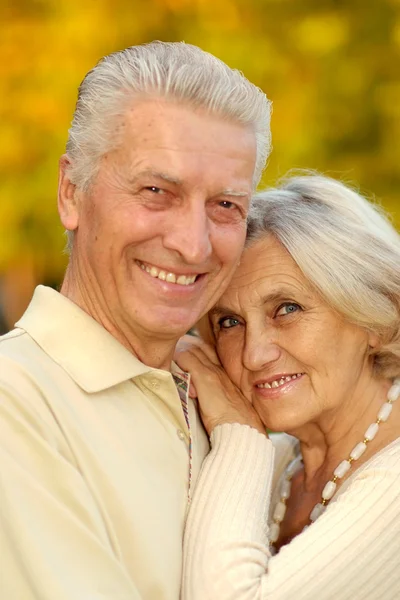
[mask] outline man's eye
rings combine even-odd
[[[292,314],[299,311],[300,310],[302,310],[300,306],[296,303],[291,302],[287,302],[280,305],[276,313],[276,316],[283,316]]]
[[[160,188],[155,186],[149,186],[145,188],[145,189],[154,193],[155,194],[163,194],[164,192],[165,191]]]
[[[233,209],[237,207],[236,204],[232,202],[227,200],[222,200],[224,201],[220,201],[219,205],[224,208],[229,209]]]
[[[218,320],[218,324],[221,329],[228,329],[236,326],[239,324],[239,320],[233,317],[222,317],[222,318]]]

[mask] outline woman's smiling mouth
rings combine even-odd
[[[279,376],[278,378],[264,382],[262,382],[255,384],[255,387],[261,389],[275,389],[281,387],[287,383],[291,381],[295,380],[301,377],[305,373],[298,373],[296,374]]]

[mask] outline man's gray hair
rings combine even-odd
[[[249,81],[237,70],[231,69],[219,59],[195,46],[184,43],[153,42],[145,45],[133,46],[105,57],[88,73],[80,85],[77,103],[67,143],[67,154],[70,160],[68,172],[71,182],[83,190],[87,190],[97,173],[101,157],[119,143],[116,134],[116,118],[123,113],[132,100],[149,96],[163,97],[207,110],[224,118],[253,128],[256,137],[257,155],[254,177],[254,187],[258,184],[270,150],[270,116],[271,104],[263,92]]]
[[[285,179],[279,187],[261,192],[254,198],[249,216],[247,245],[251,245],[269,234],[274,235],[288,251],[307,279],[331,307],[349,321],[377,334],[382,343],[373,353],[375,366],[379,374],[387,377],[398,376],[400,372],[400,236],[381,209],[369,202],[357,192],[336,180],[315,174],[309,174]]]

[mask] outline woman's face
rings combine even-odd
[[[286,249],[272,236],[267,236],[244,251],[240,265],[228,289],[210,314],[219,356],[226,371],[233,381],[251,401],[265,424],[273,430],[290,431],[310,422],[318,422],[323,414],[332,414],[352,397],[358,389],[369,381],[372,375],[368,359],[368,346],[373,344],[372,336],[363,329],[347,322],[326,304],[308,282]]]

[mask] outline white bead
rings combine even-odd
[[[364,438],[370,440],[370,441],[373,440],[377,433],[379,429],[379,425],[376,423],[374,423],[370,425],[365,433]]]
[[[269,529],[269,532],[268,537],[271,543],[275,543],[278,539],[279,538],[280,528],[279,524],[275,523],[272,523]]]
[[[351,465],[347,460],[343,460],[338,466],[335,470],[334,472],[334,476],[341,478],[350,470],[351,466]]]
[[[284,518],[286,511],[286,505],[282,502],[278,502],[275,508],[273,515],[273,519],[276,521],[281,522]]]
[[[377,416],[377,418],[384,422],[387,420],[391,413],[393,408],[392,404],[388,402],[387,402],[382,405],[382,406]]]
[[[400,394],[400,380],[397,379],[390,389],[387,396],[387,400],[391,402],[395,401],[399,398]]]
[[[290,480],[294,474],[298,469],[300,466],[301,460],[301,456],[297,456],[290,462],[285,471],[285,477]]]
[[[281,486],[280,497],[286,499],[287,499],[290,497],[291,487],[291,482],[288,480],[283,480]]]
[[[328,481],[325,486],[322,492],[322,498],[326,500],[330,500],[333,496],[335,492],[337,487],[336,483],[332,481]]]
[[[350,454],[350,457],[354,460],[358,460],[361,456],[365,451],[367,447],[365,443],[363,442],[359,442],[353,449]]]
[[[302,460],[300,455],[294,458],[289,464],[285,471],[283,480],[281,484],[281,500],[276,506],[273,514],[273,518],[275,522],[271,524],[269,531],[269,539],[271,543],[271,553],[275,552],[273,544],[278,540],[280,533],[280,524],[284,519],[287,507],[286,500],[290,497],[291,485],[291,480],[293,476],[301,466]],[[341,479],[351,468],[351,462],[360,458],[367,448],[367,443],[375,438],[379,430],[379,423],[374,422],[369,426],[364,435],[365,442],[361,442],[356,445],[351,452],[348,460],[343,460],[336,468],[334,472],[334,478]],[[314,522],[324,513],[327,504],[335,494],[337,486],[336,482],[331,480],[326,483],[322,493],[322,502],[315,505],[310,514],[309,521]],[[392,411],[392,403],[396,401],[400,396],[400,378],[396,378],[388,393],[387,400],[381,407],[376,418],[381,422],[385,422],[389,417]],[[304,526],[304,532],[308,526]]]
[[[317,504],[316,504],[310,514],[310,520],[313,522],[317,520],[325,510],[325,506],[319,503]]]

